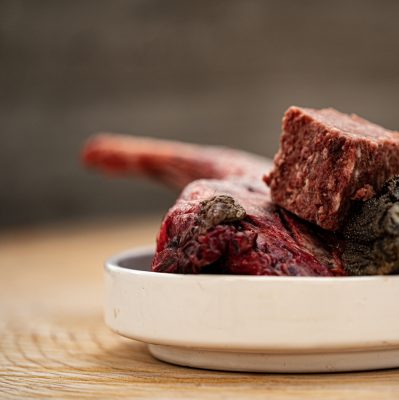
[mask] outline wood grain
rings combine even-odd
[[[122,249],[153,242],[160,218],[148,218],[139,220],[71,224],[67,226],[30,229],[0,234],[0,397],[5,399],[36,398],[79,399],[102,398],[171,399],[190,398],[213,399],[332,399],[397,399],[399,395],[399,370],[391,370],[361,373],[296,375],[227,373],[176,367],[153,359],[141,343],[122,338],[108,330],[102,321],[102,263],[104,258]]]

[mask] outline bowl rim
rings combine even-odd
[[[106,259],[104,266],[105,271],[110,272],[116,272],[144,277],[151,279],[161,279],[184,281],[199,281],[210,282],[221,281],[226,282],[239,280],[245,282],[286,282],[291,284],[294,282],[321,284],[342,283],[346,282],[349,283],[365,283],[387,281],[399,281],[399,275],[378,275],[356,276],[335,276],[331,277],[319,276],[269,276],[249,275],[209,274],[183,274],[145,271],[133,268],[123,267],[119,263],[129,258],[151,256],[155,250],[155,246],[142,246],[123,250]]]

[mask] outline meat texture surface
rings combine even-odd
[[[387,181],[380,192],[374,197],[364,202],[360,202],[351,210],[351,214],[343,230],[344,242],[342,258],[346,270],[351,275],[374,275],[378,274],[382,275],[395,274],[399,274],[399,176],[395,176]]]
[[[82,159],[86,166],[98,169],[109,174],[129,176],[145,176],[163,183],[167,185],[181,189],[194,180],[203,178],[220,179],[228,179],[244,177],[249,180],[253,181],[254,185],[260,185],[262,176],[265,170],[270,170],[272,166],[272,161],[246,152],[223,147],[209,146],[190,144],[180,142],[117,134],[102,133],[91,138],[86,144],[82,153]]]
[[[355,115],[347,115],[332,109],[317,110],[290,106],[284,117],[280,149],[274,160],[274,169],[263,178],[270,187],[273,201],[291,212],[308,221],[315,223],[325,229],[335,231],[342,227],[354,200],[367,200],[380,190],[386,180],[399,172],[399,133],[382,128]]]
[[[244,181],[197,180],[186,187],[174,206],[169,210],[164,219],[158,237],[156,252],[153,262],[153,270],[161,272],[194,273],[218,273],[290,276],[322,276],[343,275],[338,246],[333,237],[326,237],[325,233],[301,221],[281,208],[272,204],[266,195],[265,191],[255,190]]]
[[[261,177],[265,170],[271,168],[271,163],[267,160],[241,151],[141,138],[102,134],[89,140],[83,151],[83,160],[87,166],[123,176],[143,174],[180,189],[191,182],[183,191],[174,206],[167,212],[158,235],[156,251],[153,262],[153,270],[159,272],[182,273],[218,273],[291,276],[324,276],[345,275],[340,258],[340,249],[335,236],[303,221],[271,202],[269,189],[263,184]]]

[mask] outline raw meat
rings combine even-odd
[[[380,193],[376,196],[364,202],[360,202],[351,210],[351,214],[343,230],[343,234],[345,239],[342,257],[343,262],[348,273],[352,275],[399,274],[399,177],[397,176],[387,181]]]
[[[121,136],[102,135],[89,140],[83,152],[83,160],[88,166],[123,175],[144,174],[180,188],[193,180],[184,190],[174,206],[169,210],[164,219],[158,236],[156,253],[153,262],[153,270],[160,272],[195,273],[217,273],[294,276],[322,276],[345,275],[340,258],[340,250],[335,236],[301,220],[271,202],[268,188],[261,181],[262,173],[271,166],[268,160],[239,151],[219,148]],[[196,180],[200,178],[218,178]]]
[[[271,169],[272,162],[261,157],[242,151],[221,147],[189,144],[180,142],[112,134],[99,134],[89,140],[83,150],[82,159],[86,166],[98,169],[106,173],[131,176],[136,175],[143,175],[180,189],[184,187],[195,179],[208,178],[220,179],[245,177],[256,185],[261,186],[261,178],[265,171]]]
[[[399,133],[382,128],[355,115],[350,116],[331,109],[318,110],[294,107],[289,107],[283,120],[283,133],[281,139],[281,147],[274,160],[274,170],[263,178],[270,187],[273,201],[296,215],[325,229],[335,231],[342,227],[354,200],[367,200],[380,190],[386,180],[399,172]]]
[[[321,276],[344,275],[340,259],[338,246],[333,237],[327,237],[324,232],[304,223],[269,201],[265,191],[250,189],[245,181],[197,180],[187,186],[174,206],[169,210],[164,219],[158,236],[156,252],[153,262],[153,270],[160,272],[195,273],[222,273],[260,275]]]

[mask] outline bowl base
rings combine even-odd
[[[317,373],[340,372],[359,371],[392,368],[399,367],[399,349],[355,351],[343,351],[311,353],[304,352],[296,353],[251,353],[228,351],[222,351],[202,350],[189,348],[149,344],[149,350],[152,355],[159,360],[178,365],[205,369],[242,372],[298,373]]]

